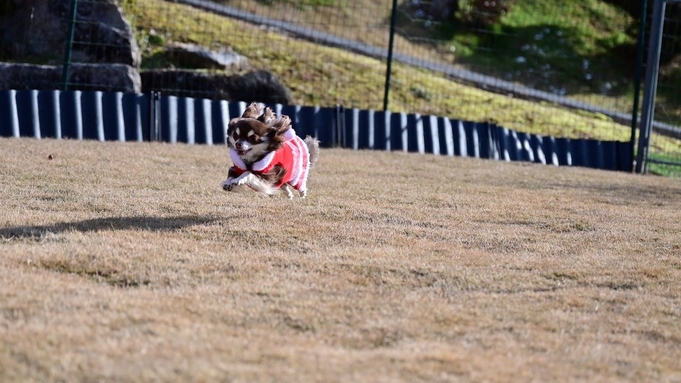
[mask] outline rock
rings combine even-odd
[[[289,90],[272,74],[265,70],[233,75],[198,73],[187,70],[157,70],[140,73],[141,53],[129,23],[125,20],[116,0],[98,0],[94,1],[79,1],[69,79],[69,89],[132,92],[137,93],[157,90],[165,94],[178,96],[291,104],[292,98]],[[54,64],[61,64],[64,59],[64,48],[69,25],[70,0],[0,0],[0,6],[4,4],[0,17],[0,47],[4,47],[7,52],[0,52],[0,59],[15,62],[36,62]],[[194,68],[209,68],[233,72],[248,69],[248,59],[228,50],[212,51],[195,45],[174,43],[170,45],[164,54],[169,55],[170,60]],[[0,64],[0,89],[31,89],[42,90],[61,89],[62,66],[15,64]]]
[[[2,45],[8,46],[13,61],[31,60],[57,63],[63,61],[65,44],[70,20],[68,19],[71,1],[59,0],[3,0],[13,4],[13,11],[0,14],[0,35],[4,40]],[[117,63],[139,68],[141,61],[141,52],[134,37],[132,29],[114,0],[100,0],[96,1],[79,1],[72,56],[72,62],[93,63]]]
[[[445,21],[450,21],[454,20],[455,15],[459,8],[459,0],[430,0],[426,1],[420,0],[409,0],[404,3],[405,11],[413,16],[414,20]]]
[[[69,74],[69,90],[108,91],[130,92],[141,93],[141,79],[138,71],[131,66],[120,64],[71,64]],[[24,64],[14,64],[0,63],[0,89],[29,90],[27,89],[44,90],[61,89],[62,66],[55,66]]]
[[[181,43],[174,42],[170,44],[161,55],[166,60],[173,63],[177,63],[177,66],[183,68],[228,70],[234,72],[248,68],[248,59],[228,49],[224,49],[217,51],[210,50],[198,45]]]
[[[458,0],[435,0],[430,3],[428,11],[429,15],[431,15],[437,20],[453,20],[455,13],[459,9],[459,4]]]
[[[187,70],[150,70],[141,72],[142,86],[142,92],[159,91],[163,94],[181,97],[193,97],[198,98],[221,99],[232,101],[257,101],[269,104],[278,104],[289,105],[293,102],[290,90],[281,83],[276,76],[269,72],[263,70],[250,72],[242,75],[238,74],[229,75],[219,74],[200,73]]]
[[[131,93],[141,93],[142,88],[140,72],[132,66],[121,64],[72,64],[69,79],[69,89],[115,91]]]

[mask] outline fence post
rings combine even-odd
[[[388,103],[390,84],[391,74],[391,70],[393,58],[393,52],[395,29],[397,10],[397,0],[393,0],[392,5],[391,18],[390,31],[388,53],[387,60],[386,79],[384,92],[384,96],[383,111],[386,112],[388,111]]]
[[[638,38],[635,73],[634,86],[634,97],[632,110],[631,129],[631,135],[630,139],[631,147],[631,159],[635,159],[636,141],[636,132],[638,120],[638,112],[642,73],[643,69],[643,54],[645,47],[645,34],[647,15],[647,8],[648,0],[641,0],[641,9],[640,24]]]
[[[65,41],[65,51],[62,75],[62,90],[67,92],[68,88],[68,81],[72,51],[73,41],[75,29],[75,25],[77,16],[77,12],[78,0],[71,0],[71,4],[69,16],[69,23],[68,32]]]
[[[636,173],[643,173],[647,172],[647,162],[649,149],[651,128],[654,117],[654,110],[655,98],[659,69],[659,64],[664,23],[664,16],[666,4],[666,0],[655,0],[654,5],[649,44],[644,93],[638,149],[636,167]]]

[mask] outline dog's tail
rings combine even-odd
[[[310,168],[317,162],[319,155],[319,141],[315,138],[308,135],[305,139],[304,141],[308,148],[309,156],[309,160]]]

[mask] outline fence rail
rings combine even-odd
[[[631,148],[628,142],[557,138],[519,132],[492,124],[464,121],[442,117],[358,109],[288,106],[278,104],[271,107],[278,113],[289,115],[298,134],[302,136],[311,135],[319,139],[323,147],[342,147],[355,149],[386,150],[481,158],[495,160],[532,162],[558,166],[579,166],[610,170],[631,171]],[[14,137],[90,139],[104,141],[160,141],[172,143],[203,144],[225,144],[226,128],[230,118],[242,115],[247,103],[158,95],[126,94],[118,92],[44,91],[11,91],[0,91],[0,107],[10,112],[0,116],[0,136]]]

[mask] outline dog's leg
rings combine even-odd
[[[303,179],[302,183],[299,186],[299,191],[301,198],[306,198],[307,196],[307,179]]]
[[[260,192],[270,196],[276,193],[278,191],[272,185],[272,184],[258,176],[249,172],[246,172],[236,179],[231,182],[236,185],[245,185],[258,192]]]
[[[248,183],[247,179],[253,175],[250,171],[245,171],[239,176],[231,180],[233,186],[234,185],[244,185]]]
[[[287,195],[289,199],[294,199],[293,188],[288,182],[281,187],[287,192]]]
[[[221,183],[221,187],[226,191],[230,191],[232,190],[234,185],[235,185],[235,180],[239,178],[239,174],[235,168],[234,166],[229,168],[227,176],[227,179]],[[246,176],[243,173],[242,176]]]
[[[250,172],[245,172],[240,176],[235,178],[230,175],[226,180],[221,183],[222,188],[226,191],[230,191],[232,190],[234,185],[242,185],[243,179],[247,177],[247,176],[251,174]]]

